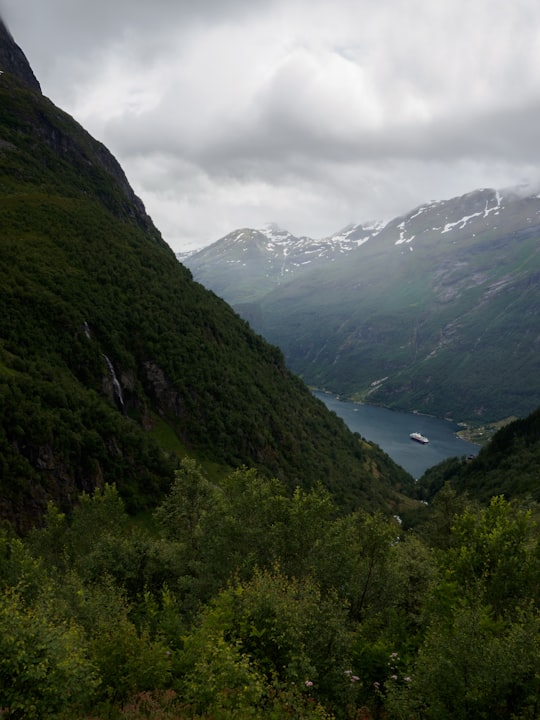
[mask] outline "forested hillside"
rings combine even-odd
[[[450,459],[428,470],[420,480],[416,489],[419,497],[430,502],[446,483],[450,484],[457,493],[465,493],[483,502],[488,502],[493,495],[503,494],[506,499],[540,503],[540,485],[538,481],[540,464],[540,408],[526,417],[516,420],[497,431],[490,442],[483,448],[474,460]]]
[[[395,484],[410,482],[410,478],[377,448],[352,435],[286,368],[280,351],[263,341],[222,301],[195,282],[166,245],[112,155],[72,119],[45,98],[8,31],[2,28],[4,72],[0,79],[0,224],[2,231],[0,254],[0,364],[1,392],[0,461],[2,465],[0,515],[25,530],[41,517],[50,498],[65,510],[73,506],[80,491],[115,482],[131,512],[153,505],[170,484],[177,457],[189,454],[225,470],[244,464],[278,478],[291,490],[297,485],[312,487],[321,482],[332,490],[343,506],[388,506]]]

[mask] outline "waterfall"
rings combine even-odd
[[[107,355],[103,354],[103,356],[106,362],[112,382],[113,386],[114,396],[116,401],[120,408],[121,408],[123,412],[125,408],[122,390],[120,383],[116,375],[114,367]]]

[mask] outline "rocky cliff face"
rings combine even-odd
[[[125,216],[136,221],[143,230],[153,235],[156,239],[160,239],[161,235],[154,225],[146,210],[142,201],[135,193],[129,183],[126,176],[119,163],[106,147],[94,139],[79,126],[77,134],[73,132],[74,120],[58,110],[54,121],[46,114],[40,114],[39,121],[35,126],[36,135],[53,150],[56,155],[65,159],[79,168],[84,176],[93,165],[96,171],[113,177],[117,187],[121,194],[120,202],[116,203],[115,213]],[[57,122],[64,118],[68,122]]]
[[[39,101],[44,104],[42,109],[26,117],[27,122],[31,123],[33,131],[37,138],[51,148],[57,156],[75,164],[83,177],[93,165],[97,172],[102,172],[113,177],[123,197],[116,207],[116,212],[135,220],[142,229],[154,235],[157,240],[161,237],[147,214],[144,206],[131,187],[121,166],[105,146],[95,140],[68,115],[52,105],[48,99],[42,96]],[[36,78],[24,53],[16,43],[6,25],[0,17],[0,69],[3,73],[3,83],[13,83],[13,92],[18,92],[17,87],[19,83],[42,95],[41,86]]]
[[[25,55],[19,46],[15,42],[11,34],[0,17],[0,69],[5,73],[10,73],[14,75],[35,91],[41,93],[41,87],[32,70]]]

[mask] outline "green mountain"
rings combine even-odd
[[[111,153],[43,95],[28,63],[6,28],[0,22],[0,224],[2,231],[0,250],[0,516],[24,530],[40,519],[49,499],[65,510],[73,506],[79,493],[115,482],[131,512],[152,505],[169,485],[178,456],[192,455],[219,474],[219,469],[247,465],[283,481],[290,488],[324,483],[344,506],[388,507],[395,484],[407,485],[412,479],[377,448],[349,432],[286,367],[281,352],[258,336],[224,302],[198,284],[165,243]]]
[[[252,292],[248,303],[233,295],[232,267],[236,267],[238,288],[247,284],[242,265],[228,266],[230,290],[222,294],[259,332],[282,349],[289,364],[308,383],[355,399],[476,423],[526,415],[540,405],[540,365],[538,347],[540,340],[540,196],[516,191],[479,190],[455,199],[427,204],[386,224],[369,229],[353,226],[337,237],[350,241],[346,251],[334,255],[326,262],[300,262],[291,279],[276,280],[271,290],[261,282],[258,297]],[[205,268],[210,265],[210,247],[201,266],[199,253],[186,261],[199,281],[214,289],[213,278]],[[335,244],[337,238],[328,238],[329,245]]]
[[[540,499],[540,488],[538,482],[538,468],[540,464],[540,408],[526,417],[513,421],[497,431],[488,444],[482,448],[477,457],[470,460],[450,459],[428,470],[418,482],[417,490],[421,499],[431,501],[436,495],[445,483],[449,483],[458,493],[466,493],[470,497],[487,504],[493,496],[502,495],[509,500],[517,500],[538,503]]]

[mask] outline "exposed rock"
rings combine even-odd
[[[41,93],[41,87],[33,72],[27,59],[21,48],[17,45],[8,29],[0,17],[0,70],[11,73],[29,86],[34,90]]]
[[[151,361],[147,361],[144,365],[146,377],[156,398],[159,402],[160,406],[167,409],[175,415],[181,417],[184,413],[183,401],[180,395],[175,389],[173,383],[166,376],[162,369],[155,363]]]

